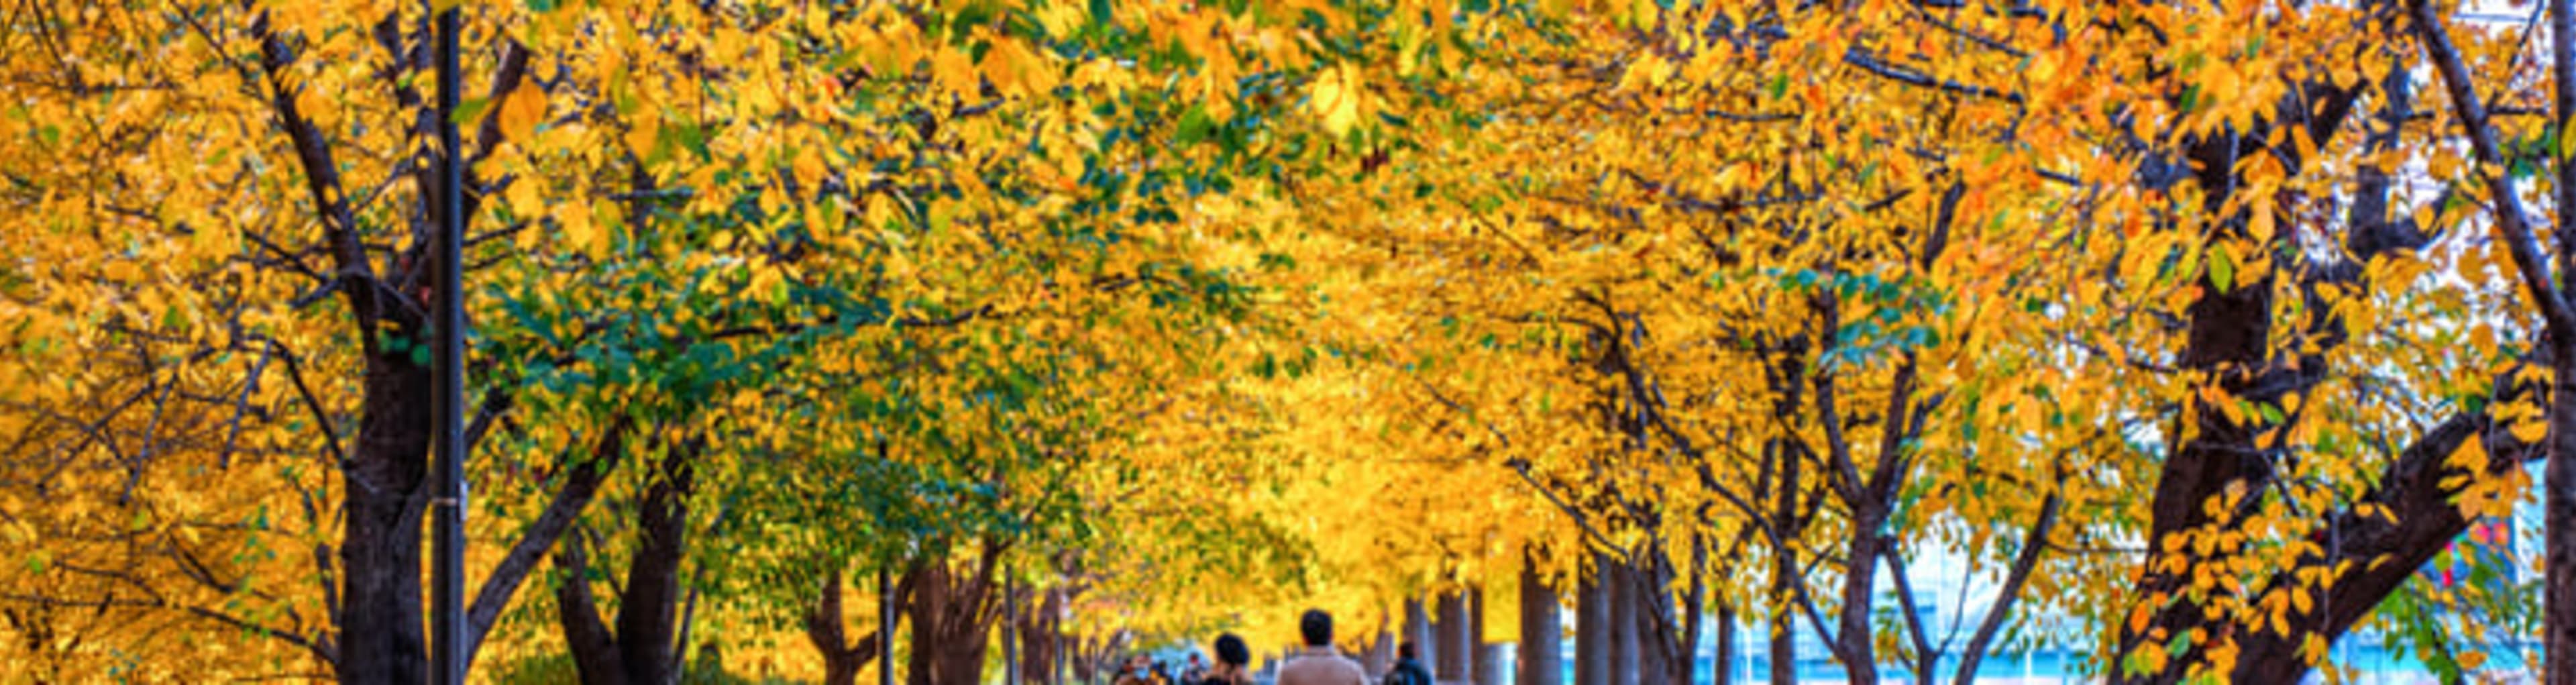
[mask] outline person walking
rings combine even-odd
[[[1189,685],[1253,685],[1254,679],[1249,666],[1251,656],[1247,644],[1237,635],[1227,633],[1218,637],[1214,644],[1215,666],[1206,670],[1201,678],[1191,681]]]
[[[1305,643],[1305,649],[1289,658],[1279,670],[1276,685],[1368,685],[1368,677],[1358,663],[1340,655],[1334,647],[1332,616],[1321,609],[1310,609],[1301,616],[1300,631]]]
[[[1383,678],[1382,685],[1435,685],[1435,681],[1427,668],[1419,662],[1418,651],[1414,642],[1407,640],[1400,643],[1397,650],[1398,661]]]
[[[1121,664],[1117,676],[1113,681],[1113,685],[1150,685],[1146,672],[1147,661],[1143,654],[1132,655]]]

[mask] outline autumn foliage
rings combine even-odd
[[[982,682],[1014,656],[1031,678],[1091,677],[1104,656],[1230,630],[1285,645],[1299,605],[1332,608],[1362,649],[1447,597],[1482,596],[1492,640],[1560,639],[1553,609],[1619,633],[1582,631],[1577,668],[1626,682],[1691,682],[1696,646],[1751,625],[1778,682],[1798,658],[1852,665],[1851,679],[1970,680],[1988,656],[2047,644],[2086,655],[2085,672],[2124,683],[2285,682],[2337,665],[2331,646],[2356,634],[2411,636],[2414,658],[2449,676],[2524,669],[2576,679],[2576,358],[2575,166],[2576,9],[2543,2],[1639,2],[1436,0],[823,2],[558,0],[31,2],[0,7],[0,644],[0,681],[425,680],[423,514],[428,496],[433,217],[426,11],[454,5],[465,17],[466,294],[469,308],[470,649],[478,681],[668,682],[727,674],[848,682],[889,667],[919,683]],[[1929,557],[1956,558],[1990,596],[1936,626],[1914,607]],[[2485,557],[2453,542],[2542,502],[2548,549]],[[2430,564],[2468,563],[2496,583],[2434,583]]]

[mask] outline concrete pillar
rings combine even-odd
[[[1536,559],[1525,557],[1519,580],[1519,593],[1521,617],[1516,668],[1519,676],[1513,681],[1518,685],[1563,685],[1561,606],[1557,591],[1545,584],[1538,572]]]

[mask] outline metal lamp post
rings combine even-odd
[[[454,5],[439,10],[436,0],[425,3],[435,15],[433,32],[436,91],[434,111],[438,155],[432,213],[436,220],[434,330],[434,436],[433,556],[432,683],[462,685],[465,676],[463,583],[464,433],[464,326],[461,279],[463,238],[462,163],[458,131],[453,119],[460,89],[458,46],[461,30],[460,11]]]

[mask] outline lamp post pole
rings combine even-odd
[[[463,432],[465,340],[461,270],[463,238],[462,161],[458,131],[453,119],[460,89],[458,46],[461,29],[460,12],[454,5],[439,10],[435,0],[425,3],[435,15],[433,32],[436,90],[434,113],[438,155],[432,213],[436,218],[434,330],[435,335],[433,404],[435,417],[432,575],[433,589],[432,682],[442,685],[462,685],[465,676],[463,582],[464,436]]]

